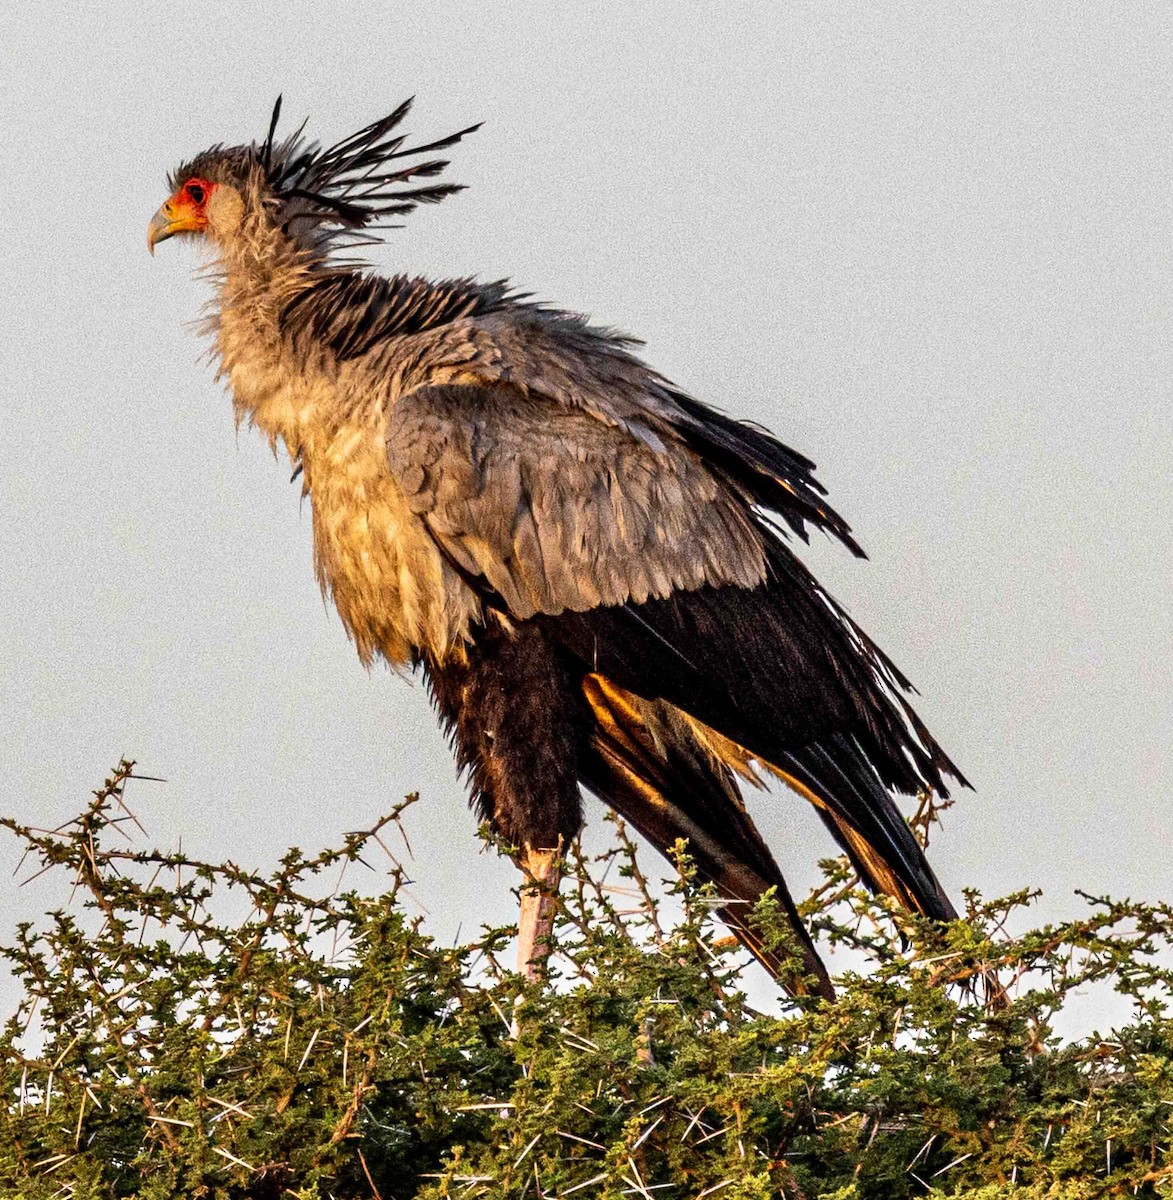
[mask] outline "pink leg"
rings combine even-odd
[[[549,953],[561,873],[558,866],[562,848],[541,850],[526,847],[521,856],[519,864],[527,877],[520,894],[520,906],[518,952],[518,971],[534,982],[544,976],[546,959]]]

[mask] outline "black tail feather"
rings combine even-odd
[[[871,888],[891,895],[908,908],[945,921],[956,916],[890,792],[948,794],[946,776],[965,781],[904,700],[908,683],[783,545],[770,543],[768,581],[756,588],[703,588],[638,605],[602,607],[537,619],[583,666],[633,696],[672,705],[771,768],[816,805],[825,823]],[[693,818],[697,803],[694,793],[674,795],[664,780],[652,782]],[[753,867],[773,884],[777,868]]]
[[[893,896],[907,908],[942,921],[955,919],[957,914],[928,863],[909,826],[858,745],[842,734],[831,738],[831,748],[815,744],[790,753],[777,765],[785,780],[814,803],[820,816],[869,889]]]
[[[683,718],[666,704],[643,702],[596,675],[587,675],[582,688],[597,720],[590,747],[579,767],[584,782],[667,857],[678,839],[687,839],[689,853],[702,881],[714,883],[727,902],[718,907],[717,913],[746,948],[791,991],[800,994],[811,991],[830,999],[835,992],[775,861],[744,808],[731,772],[702,747]],[[789,920],[802,961],[801,974],[764,944],[760,934],[749,919],[750,910],[770,887]]]

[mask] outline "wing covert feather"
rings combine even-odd
[[[665,597],[675,591],[728,583],[752,587],[764,578],[764,551],[746,499],[712,474],[698,456],[677,438],[654,446],[620,426],[536,392],[502,383],[420,387],[395,401],[388,416],[387,461],[413,512],[419,515],[446,555],[466,573],[485,580],[517,619]]]

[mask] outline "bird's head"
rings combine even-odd
[[[369,244],[378,240],[372,232],[423,203],[434,203],[461,189],[457,184],[414,184],[439,174],[449,163],[425,156],[452,145],[480,126],[473,126],[424,145],[406,146],[406,136],[394,132],[412,107],[410,98],[392,113],[326,149],[303,137],[304,124],[279,143],[275,138],[282,102],[278,97],[265,140],[235,147],[213,146],[178,168],[167,180],[171,194],[149,222],[148,246],[152,253],[158,243],[176,235],[205,236],[225,258],[243,244],[264,245],[278,232],[294,251],[319,259],[336,247]]]

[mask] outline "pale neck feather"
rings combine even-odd
[[[219,298],[208,318],[206,330],[214,337],[214,354],[219,360],[218,376],[230,387],[237,421],[256,425],[275,447],[278,439],[286,443],[291,459],[299,459],[334,422],[334,390],[329,365],[297,352],[281,332],[280,315],[291,299],[304,289],[322,263],[320,256],[300,245],[290,236],[247,208],[232,236],[218,241],[218,260],[211,273],[218,283]]]

